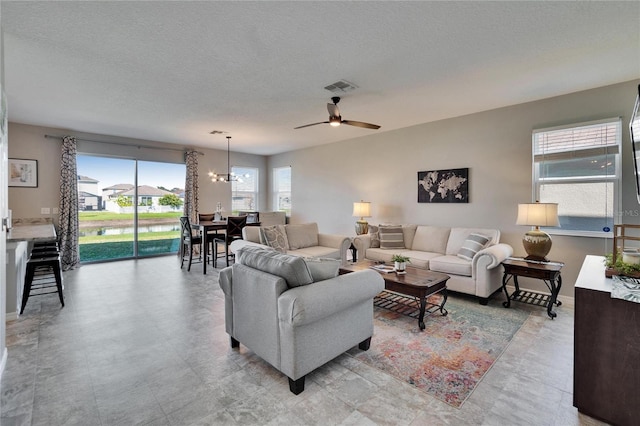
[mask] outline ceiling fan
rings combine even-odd
[[[333,104],[329,103],[328,102],[327,107],[329,114],[329,120],[300,126],[293,128],[298,129],[302,128],[316,125],[321,124],[329,124],[332,126],[336,127],[343,124],[370,129],[379,129],[381,126],[373,124],[357,121],[347,120],[343,120],[341,116],[337,105],[340,100],[340,97],[331,97]]]

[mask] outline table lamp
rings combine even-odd
[[[558,203],[543,203],[538,202],[534,203],[519,204],[516,224],[536,227],[524,234],[523,241],[523,245],[527,255],[526,260],[543,261],[547,261],[546,256],[550,251],[552,244],[551,237],[545,232],[540,230],[539,227],[556,226],[560,226],[558,216]]]
[[[368,222],[363,218],[367,217],[371,217],[370,202],[360,201],[362,202],[353,202],[353,217],[360,217],[355,226],[356,234],[359,235],[368,234]]]

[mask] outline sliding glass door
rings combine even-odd
[[[81,262],[104,261],[176,253],[179,245],[179,218],[182,212],[185,169],[184,164],[163,163],[86,155],[77,155],[78,170],[80,257]]]

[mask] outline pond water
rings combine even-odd
[[[110,227],[90,228],[79,228],[79,236],[93,236],[112,235],[133,234],[134,230],[133,226],[121,227]],[[138,233],[164,232],[169,232],[173,231],[178,232],[180,231],[180,223],[175,224],[162,224],[143,226],[138,227]]]

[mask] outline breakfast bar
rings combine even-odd
[[[57,237],[54,225],[51,223],[40,224],[26,224],[12,227],[7,233],[6,244],[7,267],[6,272],[6,320],[17,319],[22,300],[22,293],[24,282],[27,262],[29,258],[29,252],[34,242],[38,242],[55,241]]]

